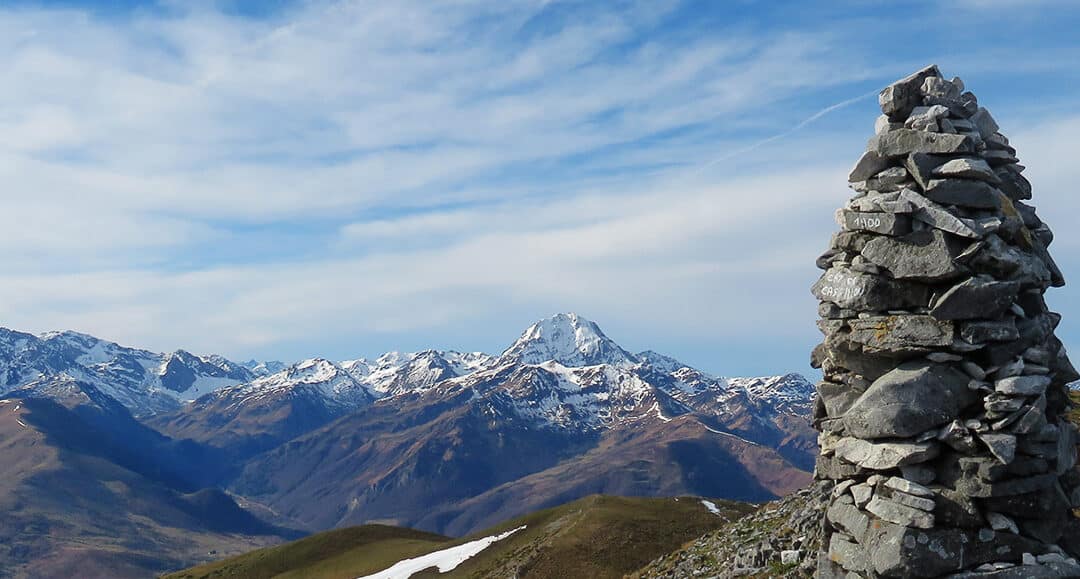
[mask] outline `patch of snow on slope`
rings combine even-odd
[[[721,516],[721,512],[716,504],[708,500],[703,499],[701,502],[709,512],[717,516]]]
[[[359,578],[360,579],[402,579],[407,578],[418,572],[435,566],[441,574],[455,569],[465,561],[483,551],[494,543],[506,538],[527,527],[522,526],[498,535],[488,537],[411,559],[406,559],[381,572]]]
[[[702,426],[708,431],[720,435],[736,439],[754,446],[762,446],[757,443],[731,433],[726,432],[714,429],[706,425],[702,424]]]
[[[180,400],[186,402],[192,401],[205,394],[217,391],[237,384],[237,380],[225,377],[197,376],[191,387],[183,392],[174,395]],[[160,390],[152,387],[151,391],[157,392]]]
[[[659,406],[659,402],[655,402],[650,410],[654,410],[657,418],[666,423],[671,421],[672,419],[664,416]]]

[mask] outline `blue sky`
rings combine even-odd
[[[1070,279],[1080,275],[1080,232],[1076,231],[1080,106],[1080,2],[1010,0],[779,2],[402,1],[398,2],[69,2],[0,3],[0,252],[0,324],[29,331],[71,328],[136,346],[291,360],[317,355],[340,359],[431,347],[499,352],[536,318],[576,310],[628,348],[661,350],[708,371],[729,375],[807,371],[808,352],[817,341],[815,304],[807,289],[819,273],[812,264],[835,228],[831,213],[849,196],[844,174],[861,152],[878,113],[872,92],[931,61],[965,80],[1016,145],[1035,188],[1035,205],[1058,236],[1051,250]],[[1080,348],[1080,314],[1074,285],[1051,292],[1050,303],[1066,316],[1058,332],[1069,346]]]

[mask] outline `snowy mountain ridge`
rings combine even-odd
[[[467,388],[482,396],[492,390],[493,412],[512,412],[545,427],[594,430],[641,419],[668,420],[693,412],[719,417],[747,405],[782,414],[807,413],[814,387],[798,374],[753,378],[722,378],[697,370],[669,356],[650,351],[632,354],[613,341],[593,322],[573,313],[559,314],[534,323],[498,357],[482,353],[430,350],[410,353],[388,352],[371,361],[363,358],[336,362],[317,357],[292,364],[251,361],[239,364],[217,355],[199,356],[180,350],[166,355],[128,347],[75,332],[52,332],[39,336],[0,329],[0,394],[51,376],[64,375],[93,385],[140,416],[174,411],[198,397],[212,398],[230,409],[271,399],[302,395],[339,414],[400,395],[438,395]]]
[[[87,383],[121,403],[136,415],[146,415],[178,409],[184,402],[224,387],[250,381],[255,377],[249,370],[220,356],[197,356],[182,350],[166,354],[128,347],[73,331],[50,332],[37,336],[0,327],[0,395],[52,377],[67,377]]]
[[[333,405],[345,408],[356,408],[373,401],[375,397],[354,376],[339,365],[326,359],[314,358],[294,364],[277,373],[260,377],[250,382],[225,387],[206,396],[217,398],[232,398],[235,405],[277,395],[286,395],[302,389]]]
[[[486,412],[494,417],[511,413],[544,428],[595,431],[646,420],[670,421],[680,416],[692,414],[714,418],[717,424],[731,423],[733,415],[750,408],[753,421],[770,422],[780,414],[808,414],[814,391],[813,386],[799,375],[731,379],[710,375],[669,357],[649,351],[634,356],[606,336],[596,324],[575,314],[560,314],[531,325],[500,357],[471,354],[472,364],[451,372],[442,352],[427,351],[402,358],[380,358],[378,371],[362,376],[384,400],[405,394],[447,398],[467,390],[487,403]],[[387,387],[391,380],[376,381],[375,376],[394,377],[394,387]],[[412,364],[407,371],[402,359]]]

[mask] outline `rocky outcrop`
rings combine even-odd
[[[742,517],[664,557],[658,559],[631,577],[635,579],[672,579],[756,577],[810,577],[815,568],[816,554],[821,546],[822,527],[821,522],[822,507],[828,500],[833,485],[832,481],[819,481],[778,501],[764,504],[753,513]]]
[[[933,65],[884,89],[879,97],[882,113],[867,149],[849,175],[855,195],[836,215],[840,230],[817,265],[826,272],[811,290],[820,301],[820,328],[826,338],[811,358],[823,374],[814,415],[822,449],[814,476],[833,485],[825,509],[817,571],[819,577],[1080,577],[1079,522],[1071,512],[1080,505],[1080,476],[1076,468],[1076,428],[1065,418],[1071,407],[1067,384],[1079,378],[1054,332],[1061,316],[1049,311],[1043,298],[1045,290],[1065,284],[1062,274],[1046,250],[1054,236],[1029,203],[1033,191],[1012,148],[991,115],[957,77],[947,81]]]

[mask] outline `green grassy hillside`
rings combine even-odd
[[[234,579],[281,578],[353,578],[378,571],[400,560],[435,550],[451,538],[415,530],[381,525],[365,525],[316,534],[294,542],[250,552],[243,555],[163,576],[167,579],[229,578]]]
[[[537,579],[575,577],[619,578],[696,538],[754,510],[753,504],[713,501],[722,512],[719,516],[710,512],[699,499],[684,497],[678,499],[628,498],[596,495],[508,521],[468,537],[453,540],[400,528],[369,525],[326,532],[301,540],[166,576],[170,579],[303,577],[317,579],[353,578],[388,568],[396,562],[521,527],[526,528],[493,545],[447,574],[428,570],[413,577],[469,578],[514,576]]]

